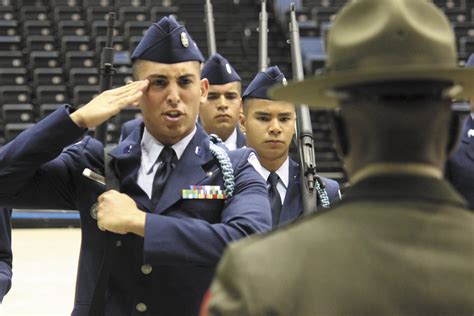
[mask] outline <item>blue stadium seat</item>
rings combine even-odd
[[[44,68],[49,67],[54,68],[59,66],[60,64],[60,55],[58,51],[34,51],[30,53],[29,66],[31,69],[38,68]]]
[[[39,35],[31,35],[26,37],[26,47],[29,52],[34,51],[54,51],[56,48],[56,38],[52,35],[45,36]]]
[[[61,52],[80,51],[87,51],[91,50],[90,42],[90,38],[89,36],[85,36],[67,35],[68,36],[63,36],[61,39]]]
[[[52,35],[53,30],[51,21],[47,20],[40,21],[36,20],[27,20],[29,21],[24,21],[23,26],[23,34],[26,38],[26,36],[35,35]]]
[[[71,68],[69,74],[69,83],[71,87],[73,87],[83,85],[95,86],[99,84],[99,73],[97,68]]]
[[[65,21],[59,21],[57,25],[58,32],[59,38],[66,36],[72,35],[77,36],[83,36],[87,34],[87,26],[85,21],[71,21],[67,20]]]
[[[58,7],[54,7],[54,19],[57,23],[60,21],[77,21],[84,20],[82,9],[79,7],[64,6],[60,6]]]
[[[64,73],[62,68],[35,68],[33,71],[33,86],[35,87],[43,85],[60,85],[64,84],[64,80],[63,75]]]
[[[91,67],[96,67],[95,56],[95,52],[91,51],[74,51],[70,52],[66,52],[65,57],[65,63],[64,67],[66,71],[73,68],[80,67],[90,68]]]
[[[46,85],[42,86],[38,86],[35,90],[35,104],[54,103],[69,103],[69,96],[68,91],[66,86],[62,85]]]
[[[20,35],[18,30],[19,24],[17,20],[0,20],[0,36],[9,36]]]
[[[24,66],[23,57],[23,55],[21,51],[0,51],[0,68],[22,67]]]
[[[0,104],[5,104],[10,103],[14,104],[25,103],[31,103],[31,88],[26,85],[15,85],[13,86],[0,86]]]
[[[18,19],[15,8],[15,7],[10,5],[8,6],[0,6],[0,20],[5,20],[7,21],[12,20],[16,20]]]
[[[37,20],[42,21],[50,19],[49,14],[49,8],[46,6],[21,6],[20,13],[20,17],[22,21],[33,20]]]
[[[2,117],[6,122],[11,123],[33,123],[35,120],[35,107],[31,104],[4,104],[1,108],[1,113]]]
[[[21,50],[21,38],[22,37],[14,35],[16,36],[0,36],[0,51],[17,51]]]
[[[28,74],[27,70],[25,68],[21,67],[17,67],[15,68],[5,68],[1,69],[0,74],[0,85],[23,85],[27,84],[28,78],[27,74]]]

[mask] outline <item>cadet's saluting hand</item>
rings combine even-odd
[[[129,105],[138,106],[140,98],[142,97],[144,90],[148,87],[149,81],[147,80],[142,80],[140,81],[136,81],[121,87],[105,91],[93,99],[88,103],[71,114],[71,119],[79,126],[85,128],[92,128],[99,125],[111,117],[119,113],[124,108]]]
[[[144,230],[146,213],[138,209],[134,200],[127,195],[114,190],[110,190],[102,194],[98,197],[97,222],[98,228],[104,231],[105,230],[120,234],[133,233],[143,237],[144,235]]]

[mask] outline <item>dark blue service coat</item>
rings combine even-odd
[[[133,129],[139,125],[143,122],[143,118],[138,118],[131,120],[124,123],[121,128],[121,139],[123,139],[127,137],[133,130]],[[240,130],[237,126],[236,128],[237,130],[237,140],[236,145],[237,143],[237,148],[241,148],[245,146],[246,146],[246,140],[245,136]]]
[[[459,144],[452,156],[448,159],[445,170],[447,179],[468,202],[470,208],[474,210],[474,134],[469,137],[469,131],[474,128],[471,116],[469,114],[465,121]]]
[[[271,215],[265,183],[249,162],[250,148],[229,152],[234,172],[235,180],[234,196],[225,200],[195,199],[182,199],[182,191],[192,185],[213,185],[223,187],[223,179],[220,167],[209,150],[209,139],[200,126],[173,171],[159,203],[154,209],[147,195],[136,182],[141,156],[140,144],[143,128],[137,128],[111,152],[120,181],[120,191],[132,197],[140,209],[147,212],[144,238],[131,234],[118,236],[116,263],[112,265],[107,290],[106,315],[120,316],[125,315],[197,315],[201,300],[211,281],[215,267],[227,243],[255,233],[268,231],[271,226]],[[96,222],[90,215],[90,209],[104,189],[102,185],[81,175],[85,167],[103,174],[102,144],[89,137],[69,146],[83,136],[85,130],[76,126],[69,116],[69,108],[62,107],[0,149],[0,205],[24,208],[77,209],[81,216],[82,240],[73,315],[87,315],[91,298],[97,279],[104,247],[104,233],[97,228]],[[146,312],[138,312],[136,306],[141,303],[146,305]]]
[[[12,260],[11,237],[11,209],[4,208],[0,208],[0,303],[8,292],[11,287],[12,269]]]
[[[300,173],[300,169],[299,164],[290,159],[289,162],[289,179],[288,186],[282,208],[278,225],[280,227],[295,221],[303,212],[303,206],[301,200]],[[325,186],[331,205],[340,199],[339,192],[339,186],[338,182],[324,177],[320,177]],[[318,195],[318,210],[321,210],[320,200]]]

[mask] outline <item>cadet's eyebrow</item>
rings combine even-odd
[[[152,74],[147,77],[150,79],[156,79],[154,78],[163,79],[167,79],[170,77],[165,75],[159,74]],[[180,75],[176,78],[191,77],[195,75],[188,73],[190,74],[186,74]]]
[[[192,74],[188,73],[190,74],[183,74],[178,76],[178,78],[181,78],[194,77],[194,74]]]
[[[294,113],[290,112],[282,112],[284,113],[279,113],[278,116],[290,116]]]
[[[164,75],[156,74],[151,74],[153,75],[149,75],[148,78],[149,79],[167,79],[168,77]]]
[[[270,116],[271,114],[267,112],[261,111],[256,111],[255,114],[256,115]]]

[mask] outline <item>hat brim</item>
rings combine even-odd
[[[272,88],[269,92],[272,99],[288,101],[297,104],[304,104],[315,109],[331,109],[338,107],[338,100],[335,93],[333,93],[335,89],[343,87],[367,83],[379,82],[423,80],[433,80],[452,81],[457,85],[461,86],[462,90],[457,94],[452,97],[458,100],[464,100],[474,95],[474,68],[432,67],[411,67],[384,68],[371,71],[350,71],[340,72],[333,74],[324,74],[315,76],[298,82],[292,81],[286,86],[279,86]]]

